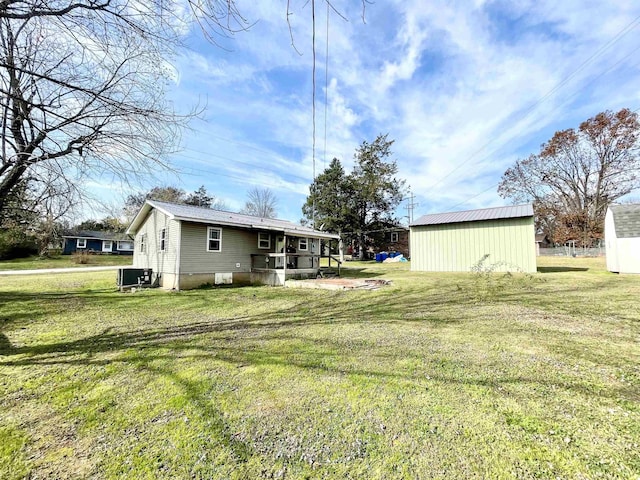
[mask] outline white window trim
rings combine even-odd
[[[259,232],[258,235],[258,249],[271,249],[271,236],[269,233]],[[262,241],[265,240],[264,236],[266,236],[267,246],[261,246]]]
[[[162,228],[159,230],[158,243],[158,250],[161,252],[165,252],[166,250],[167,236],[166,228]]]
[[[399,236],[398,232],[391,232],[390,237],[391,244],[392,243],[397,243],[399,240]]]
[[[132,251],[134,250],[134,246],[132,241],[117,241],[117,250],[122,251]],[[121,248],[121,244],[123,243],[126,243],[130,245],[130,248]]]
[[[77,239],[76,248],[81,249],[86,249],[87,247],[87,239],[85,238],[79,238]],[[82,245],[81,243],[82,241]]]
[[[142,253],[146,253],[146,234],[142,234],[141,236],[140,234],[140,252]]]
[[[308,251],[309,245],[309,239],[307,238],[299,238],[298,241],[298,250],[301,251]],[[304,242],[304,247],[302,246],[302,242]]]
[[[207,252],[211,252],[218,253],[222,251],[222,228],[216,227],[207,227],[206,250]],[[215,250],[209,248],[210,244],[210,240],[217,240],[219,243],[219,248]],[[217,239],[212,239],[210,236],[210,232],[213,230],[217,230],[219,233],[219,238]]]
[[[102,243],[102,252],[109,253],[113,252],[113,243],[115,243],[111,240],[103,240]],[[107,250],[106,246],[109,245],[109,247]]]

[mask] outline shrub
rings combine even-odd
[[[72,261],[77,264],[89,264],[91,255],[88,252],[84,251],[77,251],[72,254]]]

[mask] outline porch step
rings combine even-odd
[[[327,267],[321,267],[319,271],[319,276],[322,278],[330,278],[339,277],[338,273],[334,270]]]

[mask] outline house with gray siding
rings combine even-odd
[[[203,284],[254,284],[283,285],[288,278],[315,278],[320,268],[321,242],[338,241],[339,235],[316,230],[283,220],[257,217],[202,207],[147,200],[126,231],[134,237],[133,267],[152,269],[153,278],[163,288],[176,290],[194,288]]]
[[[627,204],[623,205],[609,205],[605,218],[605,240],[607,269],[612,272],[619,273],[631,273],[640,274],[640,204]]]
[[[468,272],[484,258],[483,265],[495,271],[503,271],[536,272],[536,249],[533,211],[532,204],[424,215],[410,225],[411,271],[455,271]]]

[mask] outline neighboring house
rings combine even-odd
[[[217,284],[232,283],[259,283],[271,285],[284,285],[286,279],[316,277],[320,269],[321,241],[339,240],[338,235],[315,230],[282,220],[257,217],[200,207],[147,200],[128,228],[127,233],[135,236],[133,267],[152,269],[154,279],[161,287],[169,289],[183,289],[194,288],[207,283]]]
[[[539,256],[540,254],[540,249],[543,249],[550,248],[554,245],[550,242],[546,234],[542,233],[540,233],[535,235],[536,249],[536,255]]]
[[[409,228],[399,225],[397,226],[391,227],[384,232],[384,238],[376,242],[375,248],[376,252],[401,252],[405,257],[409,258]]]
[[[132,255],[134,250],[134,245],[132,237],[123,233],[115,233],[100,231],[82,231],[78,232],[69,232],[63,236],[63,254],[71,254],[79,251],[93,253]]]
[[[483,265],[497,271],[536,272],[536,250],[534,221],[532,204],[428,215],[421,217],[410,225],[411,271],[469,271],[483,259]]]
[[[607,269],[612,272],[621,273],[640,273],[640,204],[628,204],[624,205],[611,205],[608,209],[605,218],[605,237]]]

